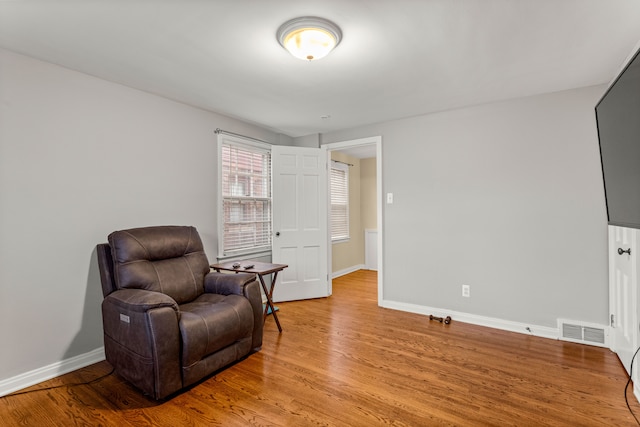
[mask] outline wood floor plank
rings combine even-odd
[[[165,401],[154,402],[114,374],[84,385],[70,386],[0,398],[0,426],[98,425],[111,426],[374,426],[380,425],[417,426],[445,425],[462,426],[632,426],[637,424],[626,407],[623,392],[628,376],[615,355],[607,349],[535,337],[457,322],[446,325],[431,321],[425,316],[377,307],[376,272],[360,271],[333,280],[333,296],[324,299],[279,303],[279,317],[284,330],[281,335],[271,317],[267,319],[262,350]],[[111,368],[106,361],[38,385],[31,389],[90,381],[108,373]],[[629,398],[633,409],[640,417],[640,406],[630,392]]]

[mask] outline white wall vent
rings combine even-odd
[[[562,340],[604,347],[608,347],[607,341],[608,341],[607,327],[602,325],[593,324],[563,319],[558,319],[558,327],[560,334],[560,339]]]

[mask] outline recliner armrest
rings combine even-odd
[[[131,312],[145,312],[155,308],[166,307],[170,307],[179,312],[178,305],[174,299],[165,294],[157,292],[138,289],[122,289],[112,293],[105,298],[105,301],[109,303],[127,310]]]
[[[117,369],[119,374],[156,399],[164,398],[182,387],[180,352],[181,344],[179,326],[180,312],[177,304],[170,296],[157,292],[138,289],[120,289],[109,294],[102,303],[103,324],[106,360]]]
[[[214,272],[209,272],[204,279],[204,288],[206,293],[214,293],[224,295],[229,295],[233,294],[238,295],[245,295],[244,287],[248,284],[256,280],[256,275],[253,273],[245,273],[229,274]]]

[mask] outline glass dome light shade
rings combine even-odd
[[[321,18],[309,17],[302,17],[288,21],[279,28],[277,34],[278,42],[295,57],[300,59],[309,61],[319,59],[327,55],[340,42],[341,36],[341,31],[335,24]]]

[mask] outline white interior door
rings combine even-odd
[[[273,238],[272,259],[274,263],[287,264],[288,268],[282,271],[278,277],[273,297],[274,301],[284,301],[324,297],[330,294],[328,286],[327,211],[327,173],[326,150],[304,147],[273,146],[272,151],[273,185]]]
[[[628,228],[609,226],[609,277],[610,299],[611,329],[611,348],[618,356],[629,374],[631,359],[637,345],[637,294],[637,275],[636,268],[638,256],[636,241],[636,230]]]

